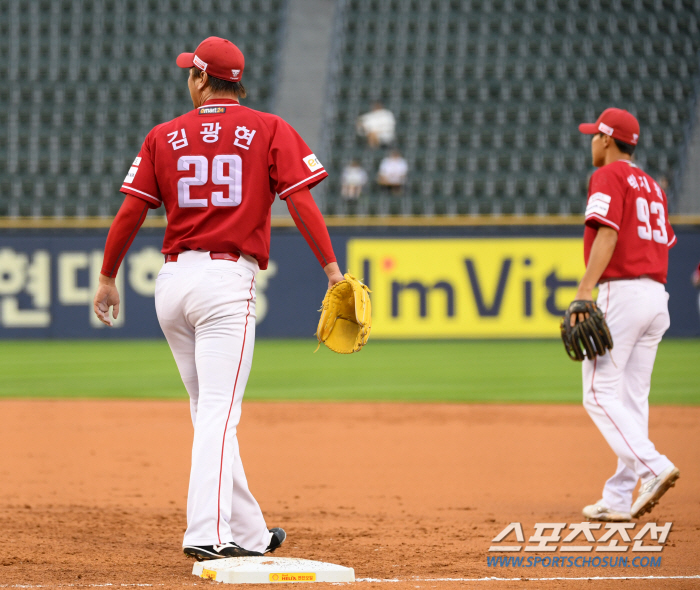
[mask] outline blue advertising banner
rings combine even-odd
[[[139,235],[134,241],[121,266],[117,279],[121,299],[120,314],[112,330],[99,323],[92,310],[92,303],[102,262],[105,234],[96,235],[60,235],[45,237],[19,235],[3,237],[0,243],[0,338],[162,338],[154,307],[155,279],[163,264],[162,233]],[[318,310],[327,285],[324,274],[300,235],[282,234],[273,239],[274,255],[267,270],[260,272],[257,281],[257,336],[311,336],[318,320]],[[345,243],[341,242],[335,246],[342,252]]]
[[[582,267],[576,252],[582,229],[574,227],[469,228],[345,228],[332,230],[333,245],[343,270],[349,262],[351,273],[362,277],[370,260],[373,269],[369,280],[377,319],[374,336],[392,338],[497,337],[541,337],[558,337],[555,315],[570,295],[562,288],[553,306],[546,279],[554,272],[576,274]],[[93,316],[92,301],[101,264],[106,231],[57,231],[15,230],[0,237],[0,338],[162,338],[154,307],[155,278],[164,261],[161,252],[162,230],[143,230],[134,242],[119,271],[118,284],[122,300],[120,316],[113,330],[105,327]],[[318,320],[318,312],[326,287],[326,278],[303,238],[293,228],[273,230],[269,268],[257,275],[257,337],[312,337]],[[668,289],[670,296],[671,326],[668,336],[700,337],[697,290],[690,284],[690,275],[700,260],[700,231],[690,228],[678,228],[678,245],[671,250]],[[453,313],[445,315],[442,291],[423,295],[414,288],[401,296],[402,306],[380,289],[397,271],[406,285],[441,282],[450,286]],[[547,250],[562,249],[563,238],[569,238],[572,252],[564,257],[564,262],[552,262]],[[503,281],[503,266],[498,255],[512,261],[512,273]],[[459,257],[465,252],[469,253],[467,267]],[[572,269],[558,271],[557,264],[565,264]],[[531,252],[522,263],[518,259],[525,251]],[[504,305],[495,305],[499,293]],[[509,244],[512,251],[500,253]],[[386,315],[385,328],[379,320]]]

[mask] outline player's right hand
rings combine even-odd
[[[107,277],[104,275],[100,274],[99,285],[94,299],[93,306],[94,311],[99,320],[106,325],[112,327],[113,323],[110,318],[109,309],[112,306],[112,317],[116,320],[119,313],[120,299],[114,278]]]

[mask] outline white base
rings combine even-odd
[[[195,563],[192,573],[199,577],[229,584],[255,584],[313,582],[355,582],[354,569],[329,563],[295,558],[262,557],[236,557]]]

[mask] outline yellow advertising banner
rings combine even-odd
[[[450,239],[351,239],[348,243],[348,267],[351,273],[365,280],[372,291],[372,338],[450,338],[473,337],[482,338],[559,337],[559,320],[573,298],[584,271],[582,240],[569,238],[476,238]]]

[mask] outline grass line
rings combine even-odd
[[[261,340],[256,343],[253,369],[246,392],[247,399],[260,400],[392,401],[459,402],[581,403],[581,365],[568,360],[559,341],[498,341],[372,342],[359,355],[337,355],[324,348],[314,354],[315,340]],[[0,341],[0,398],[102,398],[187,399],[168,345],[163,341]],[[700,404],[695,368],[700,357],[700,340],[665,340],[660,346],[652,382],[651,403],[692,405]]]

